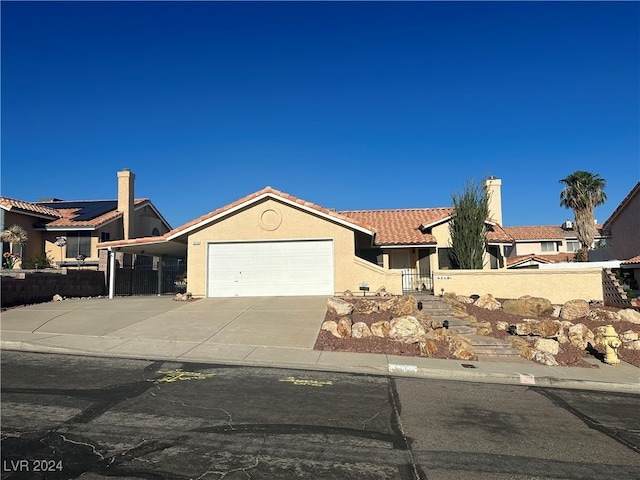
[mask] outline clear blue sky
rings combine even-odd
[[[501,177],[504,225],[559,224],[573,214],[559,206],[560,179],[577,170],[593,171],[607,180],[608,203],[596,210],[598,221],[604,221],[640,178],[640,4],[636,2],[407,2],[397,3],[375,2],[256,2],[1,2],[2,37],[2,195],[29,201],[48,196],[72,200],[116,198],[116,171],[129,167],[136,175],[136,197],[149,197],[174,227],[269,185],[319,205],[340,210],[450,206],[452,192],[460,191],[468,178]]]

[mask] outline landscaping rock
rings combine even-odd
[[[329,331],[334,336],[338,338],[341,338],[337,328],[338,327],[337,322],[330,320],[323,322],[323,323],[321,327],[322,330]]]
[[[611,323],[619,320],[617,313],[612,311],[599,308],[591,309],[589,316],[594,320],[599,321],[606,323]]]
[[[371,327],[371,331],[373,335],[379,337],[388,338],[390,329],[390,321],[380,321],[372,324]]]
[[[588,316],[590,311],[590,307],[588,302],[584,300],[580,299],[575,299],[566,302],[563,306],[560,314],[560,318],[571,321]]]
[[[52,299],[52,301],[56,302],[64,300],[63,299],[63,297],[58,294],[55,294]]]
[[[366,323],[362,322],[358,322],[353,324],[351,331],[352,338],[365,338],[370,337],[373,335],[370,329]]]
[[[428,357],[429,358],[433,356],[437,352],[438,348],[437,344],[433,341],[428,339],[424,339],[418,343],[420,351],[420,356]]]
[[[519,351],[521,357],[528,360],[533,360],[534,350],[530,344],[525,339],[518,337],[514,337],[509,339],[509,340],[513,347]]]
[[[640,312],[638,312],[633,309],[626,309],[618,311],[617,316],[620,321],[626,321],[635,324],[640,325]]]
[[[581,349],[586,349],[589,343],[594,343],[595,337],[593,332],[585,325],[581,323],[569,326],[567,335],[570,344],[575,346]]]
[[[640,335],[639,333],[632,330],[628,330],[619,334],[620,340],[623,342],[630,342],[635,341],[640,339]]]
[[[498,310],[502,308],[502,306],[499,301],[497,301],[491,294],[487,294],[478,298],[474,303],[474,305],[483,308],[490,310]]]
[[[426,333],[424,328],[418,320],[412,316],[408,315],[396,318],[390,321],[389,338],[399,339],[404,337],[421,336]]]
[[[380,310],[380,305],[378,301],[372,299],[362,298],[356,302],[354,309],[355,312],[365,314],[369,314],[377,312]]]
[[[562,324],[556,320],[546,320],[526,319],[521,323],[515,324],[511,326],[515,330],[515,334],[521,336],[528,336],[526,335],[539,336],[545,338],[558,338],[563,332]]]
[[[557,366],[559,365],[555,358],[552,354],[544,352],[535,351],[532,359],[537,362],[549,366]]]
[[[501,331],[505,331],[508,330],[509,326],[509,322],[499,321],[496,324],[496,326],[497,330]]]
[[[379,288],[374,292],[375,297],[376,296],[383,297],[389,296],[392,294],[389,294],[384,286],[383,286]]]
[[[352,320],[348,317],[343,317],[338,320],[337,326],[337,331],[341,338],[350,338],[352,335]]]
[[[352,304],[343,300],[333,297],[327,298],[327,309],[332,312],[339,316],[344,316],[352,314],[355,308]]]
[[[191,292],[187,292],[185,293],[178,293],[174,296],[174,300],[177,301],[188,301],[192,300],[192,294]]]
[[[412,314],[417,311],[417,301],[415,297],[411,296],[396,296],[391,298],[391,299],[384,303],[384,310],[387,310],[394,314],[399,316],[408,315]]]
[[[437,328],[428,331],[422,336],[426,339],[435,340],[443,340],[447,339],[450,335],[450,333],[447,329],[443,328]]]
[[[548,299],[544,298],[527,296],[523,296],[518,299],[505,300],[502,305],[503,310],[507,313],[525,316],[529,316],[540,317],[549,316],[554,312],[554,307]]]
[[[534,349],[539,352],[546,353],[553,355],[557,355],[559,352],[559,344],[556,340],[543,338],[539,338],[534,344]]]
[[[472,360],[475,356],[475,352],[473,347],[471,343],[466,339],[460,336],[456,335],[451,337],[449,341],[449,349],[452,354],[455,358],[466,360]]]

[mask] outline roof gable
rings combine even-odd
[[[338,223],[352,229],[358,230],[373,235],[375,234],[375,230],[367,224],[360,222],[338,213],[294,196],[267,186],[263,189],[248,195],[227,205],[208,213],[189,222],[169,232],[165,235],[167,239],[171,240],[194,231],[250,206],[260,202],[266,198],[270,198]]]
[[[35,216],[49,218],[53,219],[61,216],[59,212],[55,209],[38,203],[27,202],[6,197],[0,197],[0,207],[6,211],[17,211],[15,212]]]
[[[640,180],[632,189],[613,212],[608,219],[604,222],[603,226],[603,230],[610,228],[611,224],[615,219],[626,207],[632,200],[635,196],[640,194]]]

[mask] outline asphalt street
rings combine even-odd
[[[75,356],[2,351],[2,479],[10,479],[247,479],[488,479],[640,479],[640,415],[637,407],[640,396],[634,394],[551,389],[532,386],[498,385],[402,377],[222,365]]]

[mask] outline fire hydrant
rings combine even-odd
[[[619,338],[619,336],[612,325],[607,325],[604,330],[603,335],[603,341],[605,348],[605,355],[604,362],[611,365],[617,365],[621,362],[616,352],[622,343]]]

